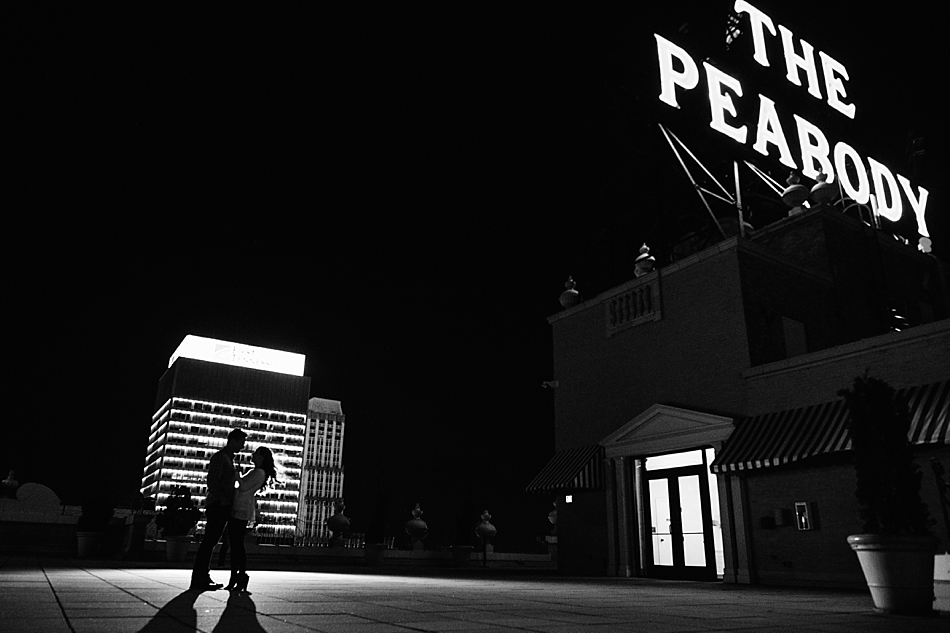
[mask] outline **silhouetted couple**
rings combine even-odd
[[[247,435],[242,429],[234,429],[229,433],[226,446],[212,457],[209,464],[207,477],[206,520],[205,533],[196,555],[190,589],[196,591],[218,590],[221,586],[210,578],[210,562],[215,548],[227,528],[231,552],[231,575],[226,590],[246,591],[249,580],[246,567],[245,533],[249,522],[256,520],[256,493],[265,487],[270,480],[276,480],[276,471],[272,453],[267,447],[259,446],[252,455],[254,467],[238,477],[234,465],[234,456],[245,447]]]

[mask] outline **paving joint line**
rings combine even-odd
[[[63,619],[67,627],[71,633],[75,633],[75,629],[72,625],[68,616],[67,616],[65,608],[50,579],[46,569],[41,559],[37,558],[36,561],[37,566],[41,569],[48,586],[54,597],[59,607]]]

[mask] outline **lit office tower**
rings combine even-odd
[[[308,408],[303,470],[301,486],[302,501],[300,508],[298,531],[299,543],[310,544],[324,540],[329,536],[324,522],[334,513],[333,503],[342,499],[344,474],[342,461],[345,418],[339,401],[310,397]]]
[[[248,435],[246,449],[234,459],[239,472],[251,466],[250,456],[257,446],[267,446],[274,454],[279,481],[259,495],[256,534],[273,542],[292,542],[296,528],[310,380],[303,375],[305,356],[298,354],[188,335],[170,358],[168,368],[159,383],[155,412],[153,416],[141,489],[144,497],[155,497],[157,507],[162,507],[170,492],[179,485],[187,486],[198,505],[202,505],[207,493],[206,478],[208,462],[214,453],[225,446],[228,433],[234,428],[242,428]]]

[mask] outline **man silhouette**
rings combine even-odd
[[[194,564],[190,589],[195,591],[218,590],[224,585],[214,583],[210,576],[210,563],[213,551],[226,527],[231,514],[234,494],[235,472],[233,461],[235,454],[244,448],[247,436],[242,429],[234,429],[228,434],[226,446],[213,455],[209,463],[207,479],[206,518],[205,533],[197,552]]]

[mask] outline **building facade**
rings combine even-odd
[[[256,446],[267,446],[274,454],[279,480],[259,496],[256,536],[277,543],[293,543],[299,518],[301,477],[308,421],[309,377],[303,376],[304,355],[191,336],[187,336],[170,359],[168,369],[160,380],[150,432],[141,489],[143,496],[153,498],[160,508],[174,488],[185,485],[198,505],[203,505],[207,490],[206,484],[207,464],[214,453],[224,447],[228,433],[235,428],[242,428],[248,435],[247,448],[235,458],[236,469],[241,470],[251,466],[250,456]],[[203,520],[197,528],[203,531]]]
[[[343,467],[343,445],[345,425],[341,402],[314,397],[309,399],[301,486],[301,500],[296,542],[303,544],[317,544],[326,542],[329,536],[325,521],[334,514],[334,505],[343,501],[344,472]]]
[[[924,472],[923,490],[944,547],[949,542],[930,459],[950,464],[950,434],[947,411],[950,393],[950,303],[944,264],[831,207],[819,206],[741,237],[733,237],[577,304],[550,318],[554,343],[555,431],[557,453],[527,489],[552,495],[558,504],[559,569],[567,573],[841,586],[863,586],[863,576],[845,537],[860,530],[843,408],[838,393],[864,372],[885,380],[907,397],[915,418],[911,434]]]

